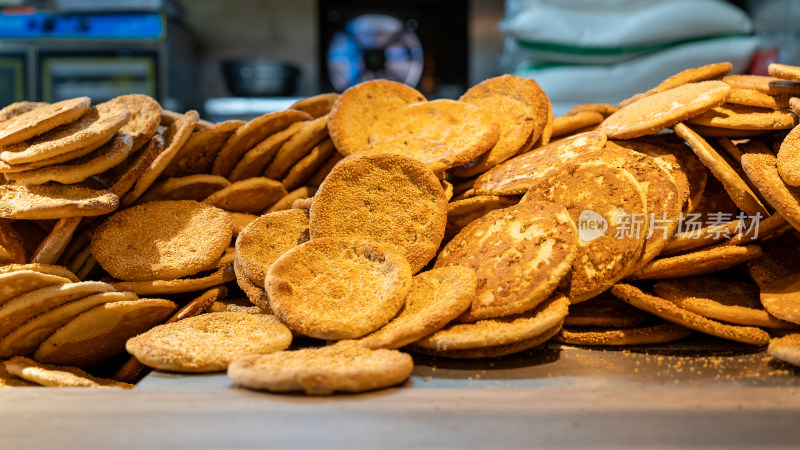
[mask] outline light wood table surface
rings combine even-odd
[[[492,361],[458,361],[419,357],[413,376],[404,386],[358,395],[339,395],[321,398],[263,393],[236,388],[224,374],[194,376],[152,372],[133,391],[30,388],[0,390],[0,448],[129,448],[224,449],[259,448],[793,448],[800,446],[800,370],[770,359],[759,349],[696,337],[678,345],[618,350],[593,350],[549,343],[546,348]]]

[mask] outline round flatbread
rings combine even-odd
[[[240,270],[248,279],[257,285],[263,287],[268,269],[282,255],[293,248],[309,240],[308,212],[302,210],[292,209],[265,214],[252,222],[240,233],[236,241],[236,256]]]
[[[399,348],[417,341],[439,330],[468,309],[473,302],[477,286],[477,277],[472,269],[459,266],[452,266],[435,269],[413,276],[411,288],[402,309],[388,324],[374,332],[355,341],[340,341],[341,344],[350,343],[371,349],[386,348]]]
[[[757,137],[765,134],[769,130],[740,130],[725,128],[708,126],[697,124],[692,124],[691,127],[697,134],[707,138],[715,138],[726,137],[732,139],[741,139]]]
[[[228,176],[231,181],[237,181],[253,177],[262,176],[280,148],[301,129],[307,126],[308,121],[300,121],[293,123],[284,129],[273,134],[268,137],[246,152],[234,167]]]
[[[775,281],[768,285],[763,287],[760,294],[760,299],[763,306],[769,313],[778,318],[796,324],[800,324],[800,276],[795,274]]]
[[[778,169],[778,160],[774,156],[761,154],[747,154],[742,156],[742,168],[747,176],[753,183],[755,187],[767,202],[796,229],[800,231],[800,187],[788,186],[781,178]]]
[[[227,295],[227,290],[223,285],[209,290],[185,305],[170,317],[165,323],[170,323],[201,314],[210,308],[215,301],[220,300]],[[135,357],[131,357],[114,373],[113,378],[120,381],[133,382],[139,379],[141,372],[146,368]]]
[[[559,170],[577,156],[599,151],[604,148],[606,141],[605,134],[598,132],[587,132],[556,141],[509,160],[481,175],[475,180],[474,187],[476,195],[521,195],[540,180],[546,179]]]
[[[725,246],[710,248],[676,256],[655,259],[632,274],[628,278],[632,280],[641,280],[671,278],[677,278],[707,274],[734,267],[761,256],[761,247],[753,245],[744,246]]]
[[[245,298],[237,298],[235,299],[227,299],[219,301],[214,301],[208,308],[208,313],[221,312],[232,312],[252,314],[262,314],[266,313],[258,306],[254,306],[250,300]]]
[[[684,212],[692,212],[697,208],[703,197],[708,181],[708,174],[706,168],[688,146],[683,141],[676,137],[648,136],[645,142],[643,138],[639,140],[615,141],[607,143],[606,147],[620,146],[651,156],[671,175],[678,189],[680,197],[685,200],[684,207]]]
[[[164,171],[175,156],[189,139],[195,126],[200,118],[196,111],[192,110],[187,112],[181,117],[173,122],[163,133],[164,143],[164,150],[155,157],[147,168],[136,181],[136,183],[131,190],[123,199],[123,204],[128,205],[132,204],[141,197]]]
[[[695,83],[687,83],[640,99],[624,107],[604,120],[600,127],[600,131],[604,132],[610,139],[630,139],[654,133],[697,115],[723,103],[730,92],[730,86],[720,81],[703,81]]]
[[[58,265],[35,263],[31,263],[27,264],[12,264],[0,265],[0,274],[9,273],[24,270],[29,270],[41,273],[54,275],[68,279],[74,282],[80,281],[76,276],[65,267]]]
[[[528,141],[525,146],[520,152],[520,154],[543,146],[549,144],[552,140],[552,136],[554,119],[554,115],[552,105],[549,100],[547,103],[547,116],[541,136],[537,140],[530,139],[534,136],[529,137]]]
[[[471,349],[463,350],[440,350],[415,346],[411,348],[414,352],[433,356],[457,359],[476,359],[495,358],[522,352],[542,345],[554,337],[561,330],[561,324],[559,324],[534,337],[509,344]]]
[[[310,152],[292,166],[281,181],[287,190],[293,190],[303,185],[336,151],[330,139],[325,139],[312,148]]]
[[[653,288],[657,295],[671,301],[680,307],[709,318],[735,324],[773,328],[789,328],[793,326],[771,315],[762,307],[759,288],[755,285],[748,283],[714,277],[689,277],[676,280],[669,280],[656,283]]]
[[[363,239],[326,237],[318,238],[297,246],[285,253],[272,264],[267,273],[265,286],[272,311],[293,330],[305,335],[321,339],[335,339],[358,338],[378,329],[390,321],[402,307],[411,285],[411,270],[405,258],[388,246]]]
[[[40,386],[37,384],[18,377],[9,373],[6,369],[4,364],[0,364],[0,389],[4,388],[13,387],[25,387]],[[2,114],[0,114],[0,118],[2,118]],[[2,113],[1,109],[0,113]]]
[[[761,242],[779,237],[793,228],[779,213],[774,213],[765,219],[758,222],[756,228],[754,220],[749,223],[754,227],[742,227],[736,230],[728,241],[724,245],[743,245],[757,241]]]
[[[772,76],[781,79],[787,80],[796,81],[800,82],[800,67],[796,66],[777,63],[770,63],[768,67],[768,73]]]
[[[445,233],[444,242],[448,242],[465,227],[474,221],[482,217],[492,211],[512,206],[519,202],[519,197],[499,196],[476,196],[474,197],[453,201],[448,204],[447,222]]]
[[[253,221],[259,217],[259,216],[251,214],[232,212],[228,212],[229,215],[233,224],[233,238],[238,237],[242,230]]]
[[[788,109],[790,105],[789,101],[790,97],[786,96],[782,96],[778,97],[767,94],[757,90],[751,89],[733,88],[726,99],[726,103],[744,105],[763,108],[780,109]]]
[[[97,306],[118,301],[131,301],[139,298],[136,294],[129,292],[103,292],[63,304],[47,311],[29,320],[0,340],[0,358],[8,358],[15,355],[28,355],[33,353],[44,341],[61,327],[82,313]]]
[[[369,138],[373,124],[383,119],[386,114],[409,104],[426,101],[425,97],[415,89],[402,83],[386,80],[369,80],[346,89],[335,102],[328,117],[328,130],[337,150],[345,156],[355,153],[361,148],[370,143]]]
[[[674,236],[662,250],[660,256],[664,256],[693,251],[704,248],[716,243],[728,240],[732,235],[736,234],[737,230],[747,228],[742,220],[733,220],[733,221],[712,225],[694,230],[684,232]]]
[[[106,303],[82,313],[57,330],[40,345],[34,354],[34,359],[44,363],[90,367],[125,351],[125,342],[132,337],[162,323],[177,309],[177,305],[169,300],[157,299],[139,299],[137,300]]]
[[[217,207],[226,211],[255,214],[260,214],[287,194],[286,188],[281,182],[263,177],[257,177],[235,182],[226,187],[219,190],[205,198],[203,202]]]
[[[336,164],[344,158],[338,151],[333,154],[307,182],[308,186],[317,187],[321,184]]]
[[[800,126],[797,126],[785,137],[780,146],[777,156],[777,168],[782,180],[788,185],[796,187],[800,186]]]
[[[7,174],[12,174],[21,172],[25,172],[57,165],[83,157],[92,153],[100,146],[91,145],[59,155],[37,161],[12,165],[0,160],[0,172]]]
[[[313,197],[311,198],[299,199],[295,200],[292,204],[292,208],[290,209],[301,209],[307,211],[309,211],[311,206],[313,203]]]
[[[52,274],[44,273],[33,270],[22,269],[4,273],[0,273],[0,305],[4,304],[15,297],[36,290],[50,286],[69,283],[75,280]]]
[[[207,174],[211,172],[214,161],[221,148],[234,131],[246,123],[240,120],[229,120],[222,122],[218,122],[211,127],[193,132],[183,146],[170,162],[162,174],[167,177],[177,177],[196,174]]]
[[[268,314],[273,314],[265,290],[261,284],[256,284],[252,281],[242,272],[238,257],[235,257],[233,266],[235,273],[237,284],[242,291],[253,305],[255,305],[264,312]]]
[[[218,191],[231,185],[230,181],[223,177],[214,175],[199,174],[182,177],[170,178],[154,185],[140,198],[139,202],[144,203],[152,201],[177,200],[188,200],[201,201]]]
[[[620,283],[611,288],[611,294],[636,307],[644,310],[663,319],[696,331],[726,339],[753,345],[766,345],[769,341],[769,334],[759,328],[733,325],[729,325],[709,319],[687,310],[681,308],[668,300],[648,294],[633,286]]]
[[[4,219],[0,219],[0,264],[13,263],[25,263],[27,259],[26,252],[22,236],[11,226],[11,221]]]
[[[4,174],[5,178],[9,183],[27,185],[42,184],[52,181],[63,184],[74,184],[83,181],[91,176],[104,172],[122,163],[132,152],[132,138],[124,132],[118,132],[111,140],[90,154],[71,160],[66,164],[54,165],[28,171]]]
[[[123,196],[129,192],[135,185],[139,178],[145,174],[152,163],[164,149],[164,139],[160,134],[156,134],[133,158],[129,158],[120,165],[105,173],[98,175],[103,181],[111,186],[110,191],[119,196]],[[120,172],[108,178],[104,176],[110,172],[113,173]]]
[[[721,80],[734,88],[754,89],[767,94],[775,96],[780,96],[784,95],[789,96],[800,97],[800,82],[793,80],[784,80],[771,76],[742,74],[727,75]],[[777,72],[774,68],[772,72]]]
[[[599,113],[606,118],[615,112],[620,108],[617,106],[606,103],[586,103],[584,104],[579,104],[567,111],[566,115],[574,114],[585,111],[590,111]]]
[[[92,236],[91,247],[92,254],[106,271],[116,278],[127,281],[170,280],[194,274],[215,262],[229,245],[232,237],[232,225],[229,217],[223,210],[201,203],[187,200],[151,202],[129,208],[114,214],[100,225]]]
[[[552,340],[571,345],[598,346],[616,346],[657,344],[670,342],[682,339],[690,335],[692,331],[684,327],[673,324],[663,324],[659,325],[619,329],[615,330],[603,329],[562,329]]]
[[[571,114],[567,114],[554,119],[552,137],[558,138],[579,132],[584,129],[598,125],[603,122],[605,116],[595,111],[580,111]]]
[[[37,315],[63,304],[97,293],[114,291],[113,287],[107,283],[91,281],[74,283],[58,284],[34,290],[18,296],[8,301],[0,307],[0,337],[5,337],[15,329]]]
[[[237,128],[227,140],[216,156],[211,172],[215,175],[227,176],[246,152],[271,135],[299,121],[311,120],[311,116],[301,111],[291,110],[283,110],[262,115]]]
[[[0,109],[0,122],[5,121],[48,104],[44,102],[36,102],[22,101],[12,103]]]
[[[455,157],[451,149],[441,142],[433,140],[427,137],[419,136],[412,136],[410,137],[399,137],[386,139],[372,143],[358,150],[356,153],[362,155],[384,153],[392,153],[401,155],[416,159],[422,163],[430,170],[438,175],[453,166]]]
[[[107,190],[98,190],[80,186],[52,184],[26,186],[14,185],[0,185],[0,218],[37,220],[60,219],[66,217],[79,217],[103,215],[115,211],[121,202],[118,196]]]
[[[747,271],[750,276],[762,290],[781,279],[800,272],[800,259],[795,256],[800,253],[800,246],[796,243],[790,243],[775,241],[768,241],[761,244],[762,250],[762,256],[746,263],[746,267]]]
[[[471,307],[458,321],[466,322],[518,314],[528,311],[547,299],[570,270],[577,254],[577,231],[574,223],[564,208],[556,204],[540,202],[530,202],[492,211],[468,225],[448,243],[440,253],[434,267],[462,266],[472,268],[478,277],[478,288]]]
[[[71,218],[63,218],[58,220],[48,234],[37,240],[38,244],[36,248],[29,252],[31,262],[51,264],[57,262],[70,244],[77,249],[77,239],[73,240],[73,236],[83,218],[77,217]],[[86,244],[83,241],[81,245]]]
[[[123,205],[130,205],[140,198],[163,172],[190,137],[193,130],[199,119],[199,115],[196,111],[192,110],[187,112],[180,118],[172,123],[163,134],[164,146],[163,150],[155,157],[136,181],[135,184],[123,199]]]
[[[647,233],[648,221],[645,196],[642,187],[628,171],[602,162],[588,162],[566,167],[531,188],[521,201],[552,202],[565,207],[572,220],[578,227],[578,244],[577,255],[568,279],[569,285],[567,295],[573,303],[584,301],[601,293],[631,272],[639,262]]]
[[[715,127],[736,130],[781,130],[791,128],[798,124],[798,118],[790,111],[727,103],[715,107],[701,114],[688,119],[687,122],[708,127]]]
[[[220,285],[206,291],[182,307],[163,323],[173,323],[187,318],[196,316],[209,310],[212,304],[225,298],[228,293],[227,287]]]
[[[144,364],[159,370],[197,373],[223,371],[227,369],[230,363],[244,356],[276,352],[288,348],[292,340],[292,335],[288,328],[273,316],[261,314],[256,315],[239,312],[217,312],[203,314],[172,323],[160,325],[128,340],[125,349]]]
[[[446,145],[451,152],[454,165],[464,164],[487,152],[497,143],[500,136],[500,129],[489,110],[468,103],[446,99],[441,99],[408,105],[386,114],[371,126],[369,142],[372,143],[387,139],[401,137],[425,137]]]
[[[498,141],[489,151],[453,170],[458,177],[468,177],[481,173],[526,150],[543,135],[546,124],[551,119],[552,112],[549,99],[539,85],[532,79],[507,74],[487,79],[470,88],[460,97],[460,101],[475,105],[491,112],[490,121],[497,123],[500,135]]]
[[[332,109],[333,105],[340,95],[337,93],[326,93],[309,97],[299,100],[291,105],[288,109],[299,110],[307,113],[315,119],[327,115]]]
[[[135,151],[147,144],[147,143],[157,131],[160,121],[162,108],[159,103],[154,99],[148,95],[136,94],[129,94],[116,97],[103,104],[108,106],[118,104],[126,107],[130,112],[130,120],[119,130],[131,136],[132,140],[132,151]]]
[[[641,98],[679,86],[683,84],[716,79],[728,73],[732,70],[732,65],[729,61],[728,62],[715,63],[685,70],[669,77],[663,81],[657,86],[644,93],[638,94],[619,103],[621,108]]]
[[[619,147],[610,147],[595,154],[591,153],[580,156],[573,160],[574,165],[584,162],[599,161],[627,170],[641,186],[646,200],[647,222],[648,226],[644,229],[645,237],[644,247],[636,267],[641,267],[660,254],[674,232],[682,215],[683,200],[679,196],[676,184],[671,180],[669,175],[658,163],[655,159],[641,153]]]
[[[702,197],[692,212],[696,218],[695,222],[703,224],[719,224],[724,221],[719,218],[725,218],[729,217],[733,219],[737,217],[741,211],[734,201],[733,201],[723,185],[716,177],[713,176],[708,178]],[[693,216],[686,214],[682,221],[687,222]]]
[[[96,149],[110,140],[121,127],[127,123],[130,117],[130,112],[124,105],[102,104],[92,108],[77,121],[59,127],[25,142],[5,147],[0,152],[0,159],[11,165],[35,162],[52,158],[80,149],[85,149],[89,147]]]
[[[162,109],[160,124],[160,126],[164,127],[168,127],[173,124],[177,121],[185,117],[185,114],[178,112],[166,109]],[[201,119],[197,121],[194,127],[194,131],[202,131],[211,128],[214,124],[206,120]]]
[[[291,209],[294,202],[299,199],[305,199],[314,197],[318,188],[309,186],[303,186],[290,192],[272,205],[264,214],[284,210]]]
[[[5,147],[22,142],[35,136],[42,134],[59,126],[75,121],[88,111],[90,103],[89,97],[78,97],[47,105],[44,105],[13,117],[0,123],[0,146]]]
[[[322,117],[307,122],[278,149],[274,157],[267,167],[264,172],[264,177],[275,179],[283,179],[294,164],[310,153],[315,146],[328,136],[327,123],[327,117]]]
[[[391,154],[353,155],[343,160],[331,172],[320,187],[310,210],[310,239],[334,236],[367,238],[390,246],[407,258],[414,274],[422,269],[435,255],[443,238],[446,224],[447,201],[439,180],[417,160],[403,156]]]
[[[193,292],[211,288],[235,280],[235,274],[232,264],[217,269],[213,272],[200,274],[196,276],[184,278],[165,280],[135,281],[114,282],[110,283],[118,290],[135,292],[139,295],[165,295],[178,293]]]
[[[110,379],[95,377],[76,367],[50,365],[37,362],[21,356],[17,356],[4,363],[6,371],[21,378],[42,386],[57,387],[104,387],[132,389],[135,385]]]
[[[231,246],[225,249],[221,256],[213,263],[204,269],[202,271],[208,271],[217,270],[224,267],[232,265],[234,261],[236,253],[235,248]]]
[[[556,294],[541,305],[523,314],[501,318],[484,320],[469,324],[457,324],[451,325],[429,336],[414,343],[414,347],[441,351],[468,350],[505,345],[527,340],[539,335],[556,326],[560,326],[568,313],[569,300],[561,294]]]
[[[564,326],[577,327],[631,328],[639,325],[653,316],[639,309],[635,308],[606,292],[587,301],[570,305],[568,315],[564,321]]]
[[[674,127],[676,134],[685,140],[703,163],[722,184],[736,205],[749,215],[754,216],[757,212],[764,216],[769,213],[747,184],[722,156],[718,153],[699,135],[687,126],[683,124],[678,124]]]
[[[791,334],[786,336],[771,339],[767,350],[767,354],[777,359],[787,362],[796,366],[800,366],[800,334]]]
[[[337,391],[354,393],[384,388],[400,383],[407,379],[413,369],[413,360],[409,355],[398,351],[385,349],[373,350],[356,346],[330,346],[321,348],[310,348],[294,351],[286,351],[263,355],[251,355],[233,362],[228,369],[228,375],[237,385],[252,389],[280,392],[302,391],[310,395],[329,395]]]

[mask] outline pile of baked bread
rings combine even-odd
[[[617,105],[586,103],[555,119],[548,98],[534,80],[505,75],[482,81],[457,100],[428,100],[412,87],[384,79],[365,82],[338,94],[319,95],[249,121],[205,122],[194,110],[182,114],[164,110],[151,97],[133,94],[94,105],[85,97],[50,104],[21,102],[0,109],[0,346],[0,385],[132,386],[145,368],[192,373],[225,371],[237,385],[254,389],[322,394],[365,391],[403,383],[413,371],[412,353],[481,360],[535,349],[546,342],[590,346],[644,345],[671,342],[699,332],[767,349],[771,356],[799,365],[800,356],[800,68],[773,63],[769,76],[729,75],[730,63],[719,63],[683,71]]]

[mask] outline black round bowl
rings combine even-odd
[[[300,73],[300,69],[296,66],[277,60],[265,58],[252,58],[223,61],[222,65],[224,76],[228,89],[234,96],[251,97],[289,96],[294,94]]]

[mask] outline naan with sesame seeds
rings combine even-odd
[[[639,262],[648,231],[647,201],[642,186],[627,170],[602,162],[586,162],[567,166],[531,188],[522,199],[521,204],[528,201],[543,202],[552,202],[565,207],[571,219],[578,226],[578,245],[577,256],[568,279],[567,295],[573,303],[587,300],[603,292],[632,271]]]
[[[519,314],[531,309],[547,299],[570,270],[578,252],[578,234],[575,225],[564,207],[555,204],[542,202],[529,202],[490,212],[467,226],[446,245],[437,258],[434,268],[439,268],[458,265],[473,268],[478,278],[478,288],[470,309],[458,318],[459,323]]]
[[[264,314],[252,314],[226,311],[203,314],[153,328],[128,340],[126,344],[126,350],[145,365],[164,371],[197,373],[222,371],[228,368],[230,363],[246,355],[264,354],[284,350],[292,343],[292,335],[289,329],[273,316]]]
[[[446,224],[447,202],[442,186],[437,177],[420,162],[415,159],[399,155],[385,153],[373,155],[352,155],[341,161],[329,174],[317,192],[310,210],[310,239],[335,236],[367,238],[390,246],[403,255],[410,263],[413,273],[420,271],[435,255],[443,238]]]

